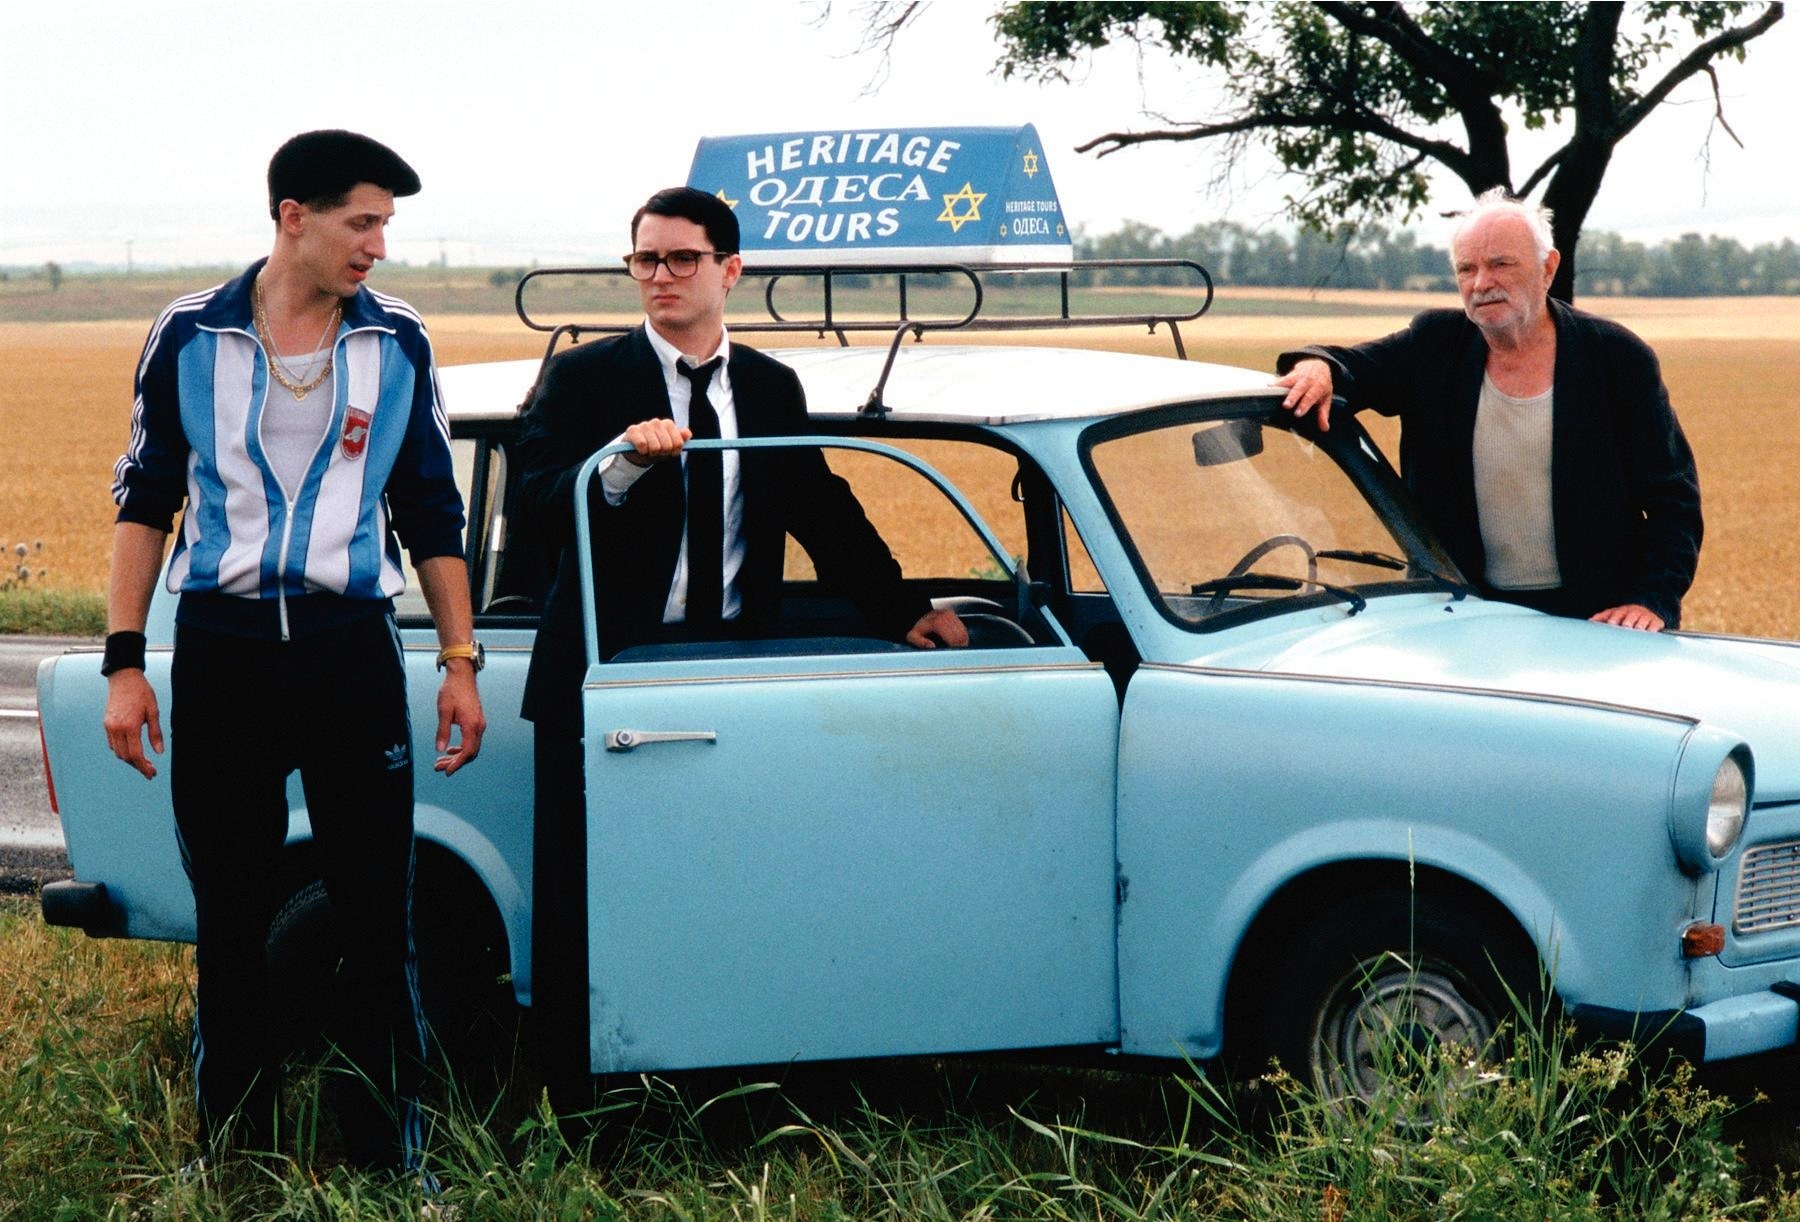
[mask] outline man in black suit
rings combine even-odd
[[[814,448],[682,452],[690,438],[776,436],[810,432],[800,380],[789,367],[730,340],[723,325],[724,301],[742,273],[736,217],[719,198],[685,186],[657,192],[634,217],[628,268],[640,287],[647,324],[624,335],[574,348],[554,359],[524,421],[520,444],[522,510],[541,545],[560,555],[527,679],[523,715],[535,723],[535,780],[533,1007],[545,1077],[560,1112],[588,1105],[588,1014],[581,685],[586,664],[574,522],[574,473],[590,454],[611,442],[629,442],[635,449],[605,462],[590,487],[590,521],[599,596],[599,645],[604,658],[634,643],[765,636],[778,620],[786,535],[804,546],[823,581],[850,595],[875,632],[923,648],[968,643],[961,620],[904,588],[898,565],[850,490]]]

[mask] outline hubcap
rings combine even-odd
[[[1452,1044],[1473,1054],[1483,1052],[1495,1033],[1495,1019],[1469,997],[1466,982],[1440,965],[1409,966],[1394,955],[1385,955],[1362,964],[1335,989],[1320,1016],[1320,1026],[1312,1047],[1314,1081],[1328,1097],[1349,1095],[1369,1103],[1396,1085],[1409,1086],[1417,1082],[1436,1049]]]

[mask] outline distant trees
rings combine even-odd
[[[1732,238],[1691,233],[1653,247],[1626,241],[1614,233],[1594,233],[1583,237],[1585,260],[1578,277],[1578,292],[1607,295],[1669,296],[1800,295],[1800,249],[1793,240],[1747,248]]]
[[[45,272],[52,292],[59,290],[63,280],[63,269],[59,262],[48,260],[45,264]]]
[[[1453,291],[1454,283],[1445,248],[1419,244],[1413,232],[1374,226],[1333,236],[1307,227],[1290,234],[1272,230],[1255,231],[1231,222],[1205,223],[1174,237],[1142,222],[1127,221],[1117,230],[1100,235],[1076,234],[1076,252],[1082,259],[1181,258],[1201,262],[1220,284],[1269,286]],[[1747,248],[1733,238],[1692,234],[1651,247],[1603,230],[1582,235],[1583,262],[1576,281],[1577,294],[1655,296],[1800,295],[1800,247],[1793,240]],[[1105,282],[1119,284],[1181,284],[1189,281],[1177,271],[1135,270],[1105,272]]]
[[[1221,284],[1396,289],[1441,289],[1453,287],[1446,253],[1437,247],[1420,247],[1411,232],[1391,233],[1378,225],[1346,237],[1332,237],[1305,227],[1290,235],[1277,231],[1255,231],[1231,222],[1202,223],[1182,235],[1170,236],[1142,222],[1128,221],[1119,230],[1097,236],[1077,235],[1076,248],[1080,258],[1111,259],[1183,258],[1200,262]],[[1130,269],[1105,273],[1108,283],[1178,284],[1190,281],[1177,270]]]

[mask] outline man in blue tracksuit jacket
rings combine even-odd
[[[108,610],[106,731],[115,754],[149,778],[157,773],[144,748],[163,749],[158,707],[144,670],[146,612],[175,514],[185,505],[166,580],[179,597],[171,675],[171,788],[178,836],[196,904],[195,1080],[203,1155],[228,1142],[248,1150],[276,1149],[277,1058],[266,984],[265,938],[281,894],[287,775],[300,771],[318,862],[341,930],[346,1003],[339,1043],[349,1063],[338,1117],[354,1161],[417,1170],[423,1141],[417,1099],[425,1049],[410,928],[413,849],[412,740],[392,598],[405,587],[398,545],[407,545],[442,644],[436,769],[451,774],[476,757],[485,725],[474,677],[479,667],[462,546],[463,515],[428,337],[410,306],[364,287],[398,197],[418,191],[417,174],[386,146],[352,132],[307,132],[282,145],[268,167],[274,250],[234,281],[174,301],[154,323],[138,367],[129,446],[114,471],[117,514]]]

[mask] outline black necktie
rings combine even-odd
[[[723,530],[724,508],[722,453],[717,450],[688,452],[686,459],[687,503],[687,572],[686,624],[702,629],[720,624],[723,606]],[[722,358],[716,358],[697,368],[678,362],[677,369],[692,384],[688,425],[695,440],[720,438],[719,420],[706,391]]]

